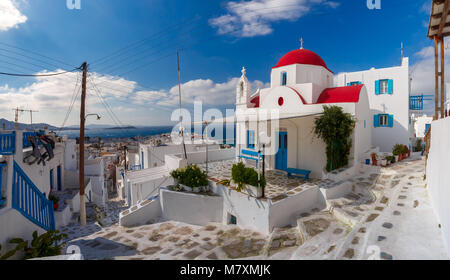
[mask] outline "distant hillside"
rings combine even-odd
[[[13,121],[9,121],[3,118],[1,118],[0,121],[0,129],[3,129],[3,126],[5,126],[5,129],[8,130],[13,130],[15,126]],[[33,123],[33,129],[42,129],[47,128],[50,130],[54,130],[58,129],[57,127],[44,123]],[[26,124],[18,122],[18,129],[21,130],[30,129],[30,124]]]

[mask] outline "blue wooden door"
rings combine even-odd
[[[50,189],[53,190],[54,186],[53,182],[54,182],[53,168],[52,170],[51,168],[50,173],[50,179],[49,177],[50,181]]]
[[[61,168],[60,164],[57,168],[57,190],[60,191],[62,190],[62,182],[61,178],[62,180],[61,173]]]
[[[279,132],[277,141],[278,147],[278,151],[276,155],[276,169],[282,170],[286,170],[287,168],[287,153],[288,141],[287,132]]]

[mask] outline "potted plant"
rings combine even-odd
[[[386,167],[388,163],[387,159],[385,158],[384,157],[381,161],[381,166]]]
[[[237,185],[236,191],[243,192],[251,196],[258,198],[262,197],[262,189],[265,187],[266,183],[265,179],[262,177],[258,180],[259,174],[252,168],[245,167],[245,165],[241,162],[233,165],[232,170],[232,182]]]
[[[386,158],[388,165],[395,163],[395,157],[390,155],[391,156],[387,156]]]
[[[371,155],[372,159],[372,164],[375,166],[379,165],[378,164],[377,159],[377,155],[376,153],[372,153]]]
[[[53,205],[54,211],[58,211],[57,210],[59,206],[58,201],[59,203],[59,198],[54,195],[55,194],[50,193],[48,197],[49,200],[53,202]]]
[[[395,144],[397,145],[394,145],[393,150],[392,152],[395,157],[396,162],[398,162],[402,160],[403,149],[403,145],[399,144]]]
[[[188,165],[188,166],[171,171],[171,175],[175,180],[178,184],[182,185],[184,190],[191,192],[195,192],[197,193],[201,191],[205,192],[209,191],[209,185],[206,173],[201,170],[197,165]]]
[[[403,145],[403,152],[404,158],[410,157],[410,152],[409,148],[405,145]]]

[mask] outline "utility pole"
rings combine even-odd
[[[87,64],[85,61],[82,65],[83,76],[82,77],[82,93],[81,98],[80,121],[80,128],[79,151],[79,177],[80,199],[80,222],[82,226],[86,226],[86,217],[85,194],[84,171],[84,156],[85,126],[85,122],[86,118],[85,113],[86,88],[87,70]]]
[[[30,112],[31,125],[30,123],[31,131],[32,129],[32,123],[33,125],[32,117],[32,113],[34,112],[38,112],[38,111],[22,109],[19,109],[17,106],[16,108],[12,110],[15,111],[15,130],[18,130],[18,118],[19,112]]]
[[[181,84],[180,71],[179,52],[177,47],[177,58],[178,72],[179,90],[179,100],[180,118],[180,126],[182,141],[182,153],[185,160],[187,159],[187,157],[184,139],[184,128],[182,123],[183,121],[182,113],[181,94]]]

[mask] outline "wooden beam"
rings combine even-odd
[[[438,31],[438,37],[441,38],[442,38],[442,34],[445,24],[447,20],[448,12],[448,1],[450,0],[445,0],[441,20]]]
[[[445,102],[444,98],[445,92],[445,57],[444,40],[442,37],[441,42],[441,72],[440,78],[441,80],[441,89],[440,108],[441,118],[444,118],[444,107]],[[447,3],[448,0],[446,1],[446,5]]]
[[[438,53],[438,44],[439,40],[435,35],[434,39],[435,55],[435,116],[434,116],[436,120],[438,117],[438,112],[439,102],[438,104],[439,96],[439,66],[438,62],[439,58]]]

